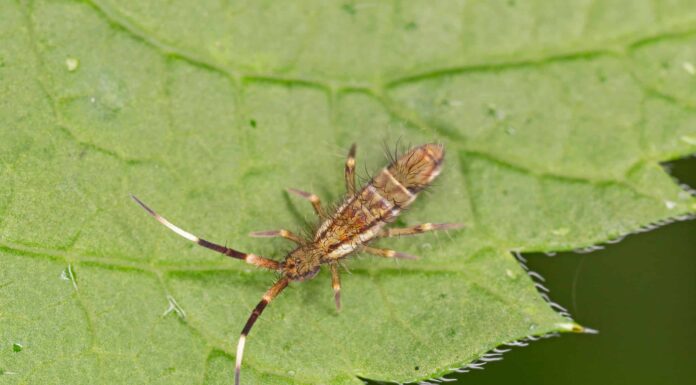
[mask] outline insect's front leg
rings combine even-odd
[[[292,241],[300,245],[303,241],[299,236],[289,231],[290,230],[281,229],[279,230],[262,231],[252,232],[248,235],[252,237],[262,238],[281,237]]]

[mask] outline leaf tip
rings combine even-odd
[[[560,323],[556,325],[559,330],[569,332],[575,333],[590,334],[598,334],[599,332],[598,330],[582,326],[574,322],[570,322],[566,323]]]

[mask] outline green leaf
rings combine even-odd
[[[443,142],[448,153],[442,177],[397,223],[463,222],[465,230],[378,242],[384,246],[423,256],[420,260],[395,262],[360,256],[348,262],[351,274],[343,274],[344,311],[335,313],[327,272],[304,284],[294,284],[265,311],[249,337],[242,376],[245,384],[360,384],[358,377],[403,382],[431,379],[470,363],[503,343],[570,329],[574,324],[546,303],[511,252],[552,251],[584,248],[696,212],[696,199],[674,182],[658,163],[696,153],[696,10],[690,1],[523,2],[519,1],[440,3],[302,2],[60,1],[0,2],[0,378],[11,384],[152,384],[231,383],[236,338],[255,303],[276,277],[194,246],[155,223],[127,197],[132,192],[186,230],[258,254],[280,258],[291,248],[285,241],[250,239],[245,234],[258,229],[299,228],[313,217],[309,206],[282,193],[286,186],[315,191],[327,203],[343,196],[342,164],[349,144],[357,142],[359,169],[376,170],[385,163],[380,144]]]

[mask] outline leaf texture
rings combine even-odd
[[[549,306],[511,252],[554,251],[584,248],[696,212],[696,199],[666,173],[658,163],[696,153],[696,10],[690,1],[570,1],[551,4],[542,1],[432,2],[318,2],[44,1],[0,2],[0,381],[21,384],[230,384],[236,338],[251,310],[275,276],[201,249],[165,231],[129,200],[133,192],[178,225],[197,234],[257,254],[281,258],[290,246],[281,240],[249,239],[248,231],[301,227],[313,218],[309,206],[282,193],[287,186],[311,190],[330,203],[343,197],[342,163],[350,143],[358,143],[358,164],[365,177],[386,163],[381,144],[443,142],[448,153],[442,177],[397,223],[462,222],[464,230],[382,241],[378,244],[422,256],[418,261],[386,261],[364,256],[350,261],[343,282],[344,310],[336,314],[326,270],[310,282],[294,284],[271,305],[250,334],[243,372],[244,384],[361,384],[360,378],[405,382],[433,379],[470,363],[503,343],[569,329],[570,321]]]

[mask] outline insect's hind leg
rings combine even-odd
[[[198,237],[180,228],[173,224],[146,205],[136,197],[131,195],[132,199],[160,223],[172,231],[181,236],[200,245],[230,257],[242,260],[250,264],[272,270],[280,270],[280,263],[276,261],[253,254],[249,253],[245,253],[217,244],[208,241]]]
[[[402,228],[383,228],[380,232],[378,236],[381,237],[387,237],[415,235],[430,231],[443,230],[458,229],[463,227],[465,225],[458,223],[444,223],[438,224],[428,223],[424,223],[419,225]]]
[[[355,143],[351,145],[346,161],[345,166],[345,177],[346,189],[349,196],[353,196],[355,193],[356,184],[355,179],[355,168],[356,160],[355,162],[356,147]]]
[[[312,193],[307,192],[300,190],[292,188],[287,189],[288,192],[301,197],[309,201],[312,205],[317,215],[322,219],[326,218],[326,214],[321,206],[321,202],[318,196]]]

